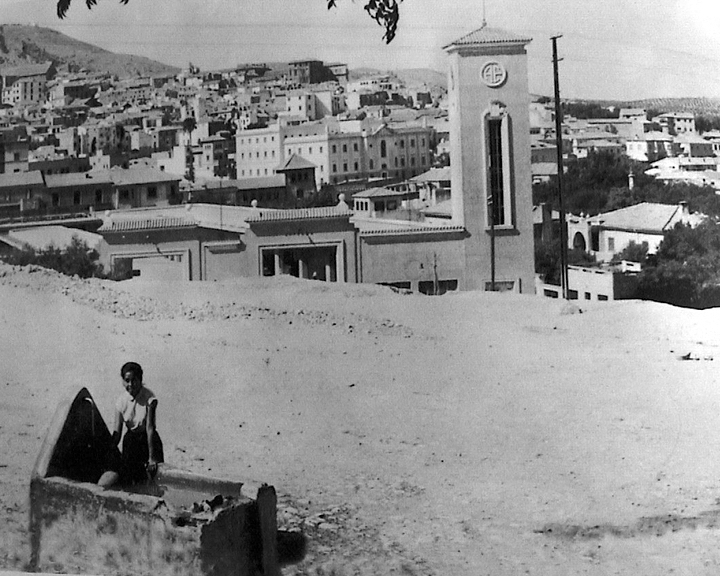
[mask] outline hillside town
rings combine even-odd
[[[2,105],[0,109],[0,242],[5,252],[28,245],[39,249],[68,239],[50,225],[82,230],[115,278],[218,280],[230,277],[285,274],[328,281],[375,283],[430,294],[469,289],[504,290],[558,297],[561,291],[534,274],[533,243],[558,233],[558,215],[544,206],[532,206],[531,185],[558,178],[557,142],[562,141],[563,162],[601,152],[649,164],[647,174],[664,183],[687,182],[720,190],[720,131],[698,132],[692,112],[667,112],[652,116],[646,109],[610,107],[611,117],[578,119],[566,114],[557,139],[553,101],[530,95],[522,72],[525,45],[532,40],[485,27],[444,48],[461,63],[473,60],[464,53],[468,45],[499,48],[509,62],[499,64],[502,74],[517,64],[519,81],[495,85],[484,78],[477,96],[466,96],[450,75],[449,86],[408,86],[391,73],[355,77],[345,64],[309,59],[289,62],[280,68],[254,63],[208,72],[190,64],[179,73],[122,79],[49,62],[2,68]],[[567,245],[608,264],[632,242],[657,248],[665,232],[678,222],[697,225],[704,216],[689,212],[687,205],[644,204],[613,213],[567,215]],[[637,265],[571,268],[571,298],[602,300],[633,297]],[[513,145],[494,149],[476,129],[463,97],[488,110],[485,126]],[[513,114],[512,139],[506,120],[510,111],[495,97],[524,102]],[[486,169],[463,162],[461,146],[473,151]],[[485,192],[470,192],[474,182],[487,182]],[[484,204],[496,206],[491,215]]]
[[[533,94],[531,34],[488,25],[483,19],[442,44],[446,82],[395,72],[355,70],[338,61],[251,62],[220,71],[186,65],[185,70],[123,76],[53,59],[41,46],[0,31],[0,343],[3,361],[0,479],[0,576],[26,574],[196,576],[357,576],[689,574],[715,576],[719,567],[720,467],[713,432],[720,424],[720,394],[715,366],[720,336],[720,117],[624,102],[585,101]],[[161,0],[137,13],[144,24],[156,20]]]

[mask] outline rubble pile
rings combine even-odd
[[[413,557],[398,543],[387,538],[374,526],[370,526],[362,520],[357,507],[347,504],[326,509],[317,510],[309,500],[294,500],[287,495],[278,497],[278,531],[304,534],[308,543],[306,554],[301,562],[286,567],[283,571],[284,576],[355,576],[371,574],[405,574],[409,576],[431,576],[435,574],[422,557]]]
[[[349,334],[356,333],[394,335],[408,338],[414,335],[411,329],[388,320],[377,320],[350,312],[339,316],[323,310],[292,309],[235,303],[218,303],[207,301],[199,304],[173,303],[135,294],[123,289],[122,283],[94,278],[87,279],[66,276],[58,272],[35,265],[21,266],[8,265],[0,262],[0,285],[7,285],[35,291],[50,292],[65,296],[75,303],[91,307],[102,313],[108,313],[120,318],[130,318],[141,321],[186,319],[194,321],[241,320],[245,319],[281,321],[291,326],[295,322],[305,325],[320,325],[341,330]]]

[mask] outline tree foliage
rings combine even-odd
[[[664,184],[645,174],[649,166],[644,163],[633,161],[624,156],[605,151],[590,153],[587,158],[570,160],[567,166],[567,171],[563,177],[563,201],[566,212],[578,215],[582,213],[590,215],[611,211],[644,202],[671,204],[687,201],[689,210],[699,212],[713,217],[720,216],[720,198],[711,187],[703,187],[687,183]],[[555,210],[559,208],[557,194],[557,178],[553,177],[549,182],[540,183],[533,185],[533,203],[537,205],[548,202]],[[634,176],[635,185],[633,189],[629,188],[628,175],[631,171]]]
[[[714,130],[720,130],[720,115],[695,115],[695,126],[697,131],[702,134],[702,133]]]
[[[646,262],[648,255],[649,247],[647,242],[637,243],[635,241],[631,241],[621,252],[615,254],[612,259],[613,262],[627,261],[641,263],[641,264]]]
[[[544,282],[548,284],[560,285],[560,241],[557,237],[549,241],[537,241],[535,244],[535,272],[542,277]],[[577,249],[568,249],[568,264],[579,266],[591,266],[596,264],[595,258],[588,253]]]
[[[98,262],[99,256],[97,251],[89,248],[86,242],[74,236],[68,248],[61,249],[53,245],[45,249],[37,250],[29,246],[19,250],[15,250],[2,258],[4,262],[14,265],[28,265],[32,264],[57,271],[70,276],[76,275],[82,278],[97,277],[104,277],[103,266]]]
[[[562,102],[562,106],[563,114],[571,116],[579,119],[598,118],[619,118],[619,108],[612,108],[604,107],[597,103],[589,102]]]
[[[649,256],[639,279],[639,297],[645,299],[693,308],[703,308],[720,306],[720,226],[711,219],[695,228],[680,224],[667,232],[656,254]]]
[[[399,20],[399,5],[402,0],[367,0],[364,8],[371,18],[384,28],[385,32],[383,38],[389,44],[395,37]],[[71,5],[72,0],[57,0],[57,4],[56,8],[59,19],[64,19]],[[337,0],[327,0],[327,5],[328,9],[336,8]],[[89,9],[97,4],[97,0],[85,0],[86,5]],[[128,4],[128,0],[119,0],[123,4]]]

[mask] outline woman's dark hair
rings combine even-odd
[[[127,372],[131,372],[141,380],[143,376],[143,372],[142,368],[138,363],[134,362],[126,362],[121,368],[120,374],[122,378]]]

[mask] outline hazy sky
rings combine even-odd
[[[0,23],[31,23],[52,27],[71,36],[117,52],[138,54],[183,67],[189,60],[204,69],[228,67],[238,63],[313,58],[381,69],[427,67],[446,72],[447,59],[442,46],[482,25],[483,0],[406,0],[400,5],[401,19],[397,37],[388,47],[382,40],[383,30],[363,12],[363,0],[338,0],[338,8],[328,11],[325,0],[132,0],[124,7],[115,0],[101,0],[93,10],[87,10],[84,0],[76,0],[63,22],[55,16],[55,0],[0,0]],[[487,24],[534,38],[528,48],[530,88],[535,93],[552,94],[551,35],[563,34],[559,42],[561,96],[568,97],[627,99],[670,96],[720,96],[720,0],[485,0]]]

